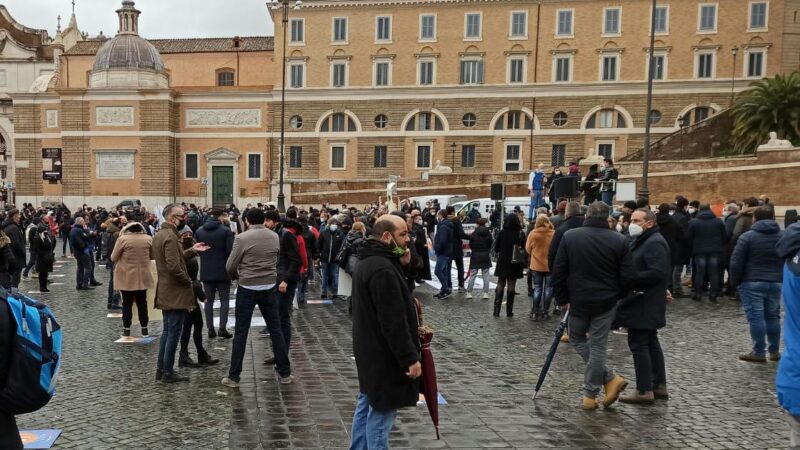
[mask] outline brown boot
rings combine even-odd
[[[779,362],[781,358],[781,353],[779,352],[772,352],[771,354],[770,352],[769,360],[775,362]]]
[[[766,356],[761,356],[757,355],[752,352],[748,353],[739,355],[738,359],[742,361],[753,362],[757,362],[764,363],[767,361]]]
[[[667,400],[669,397],[666,384],[662,384],[656,386],[653,391],[654,397],[654,398],[659,399]]]
[[[622,376],[616,375],[614,378],[604,385],[604,389],[605,395],[604,394],[603,404],[604,408],[607,408],[617,401],[621,392],[627,387],[628,383]]]
[[[637,390],[630,393],[624,394],[619,397],[619,401],[623,403],[644,404],[652,404],[655,398],[653,391],[649,391],[641,392]]]
[[[582,409],[587,411],[596,410],[598,407],[598,403],[596,399],[584,396],[582,400]]]

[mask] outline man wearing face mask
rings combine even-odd
[[[411,213],[413,221],[413,227],[412,232],[415,236],[414,244],[418,253],[422,259],[423,263],[423,267],[417,271],[417,283],[421,285],[424,280],[431,280],[430,259],[428,255],[427,240],[427,234],[425,229],[420,211],[415,209]]]
[[[331,217],[328,221],[328,226],[321,231],[317,244],[318,252],[320,256],[322,280],[322,285],[321,290],[323,299],[332,298],[337,295],[338,287],[338,267],[336,260],[345,237],[343,231],[339,229],[339,222],[335,219]]]
[[[667,399],[665,364],[663,353],[658,339],[657,330],[665,326],[667,295],[672,270],[669,246],[656,223],[656,215],[648,209],[640,209],[633,212],[629,229],[632,239],[631,252],[635,268],[632,284],[633,291],[619,303],[616,315],[617,324],[627,328],[629,348],[633,354],[636,379],[636,390],[619,398],[622,403],[652,403],[655,398]]]
[[[162,310],[163,326],[159,349],[156,380],[170,383],[189,380],[188,377],[179,375],[173,370],[175,355],[182,332],[184,319],[188,311],[197,308],[192,282],[187,269],[186,258],[208,250],[208,245],[198,242],[184,252],[178,232],[186,226],[184,209],[179,204],[171,204],[164,207],[163,215],[165,222],[153,240],[152,249],[158,276],[155,297],[155,307]]]
[[[359,393],[353,420],[350,449],[388,448],[389,435],[399,408],[416,406],[419,394],[419,378],[421,374],[420,353],[421,349],[418,334],[418,320],[414,303],[404,277],[403,264],[407,264],[410,257],[408,231],[405,221],[400,216],[386,215],[377,220],[370,236],[359,251],[359,268],[353,277],[353,346],[359,381]]]

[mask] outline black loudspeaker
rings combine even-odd
[[[785,228],[787,228],[791,225],[798,221],[798,213],[796,209],[790,209],[785,212]]]
[[[500,200],[504,200],[505,196],[505,185],[502,183],[491,183],[491,192],[490,196],[491,200],[495,200],[496,201]]]
[[[567,176],[556,179],[553,183],[552,189],[554,189],[556,199],[563,198],[569,198],[573,199],[578,197],[578,177],[571,176]]]

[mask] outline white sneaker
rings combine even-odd
[[[623,335],[627,336],[628,334],[627,329],[623,327],[619,327],[618,329],[612,331],[613,334],[618,335]]]
[[[489,299],[489,294],[485,292],[484,292],[482,296],[482,299],[487,300],[485,299]]]
[[[473,297],[472,293],[468,291],[465,296],[465,299],[473,299]]]
[[[233,388],[239,388],[239,383],[227,377],[226,377],[222,379],[221,384],[228,387]]]

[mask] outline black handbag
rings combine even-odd
[[[524,232],[520,232],[520,237],[521,243],[516,244],[513,246],[511,262],[513,264],[515,264],[527,266],[529,263],[529,257],[525,249],[524,241],[525,243]]]

